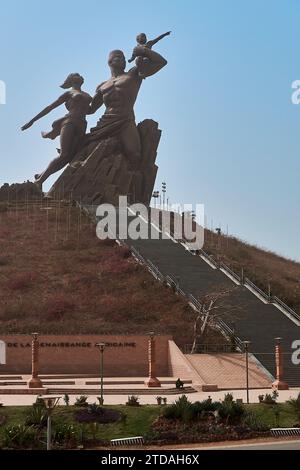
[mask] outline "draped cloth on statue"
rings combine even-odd
[[[96,127],[92,128],[90,133],[85,136],[85,143],[89,143],[95,141],[101,140],[110,137],[114,136],[123,130],[124,127],[131,121],[135,122],[134,116],[133,114],[121,116],[118,114],[113,114],[105,113],[99,120]]]

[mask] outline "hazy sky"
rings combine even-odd
[[[292,82],[300,78],[300,2],[296,0],[155,0],[148,1],[124,0],[105,1],[99,0],[73,1],[3,0],[0,6],[0,77],[7,85],[7,105],[0,105],[0,183],[32,179],[34,173],[42,170],[55,154],[59,142],[41,140],[40,130],[48,130],[53,120],[65,114],[65,108],[60,108],[23,133],[18,128],[61,94],[60,85],[68,73],[78,71],[86,77],[84,88],[92,94],[98,84],[108,78],[107,55],[110,50],[121,47],[129,59],[138,32],[145,32],[152,38],[170,29],[173,33],[154,47],[168,60],[168,67],[144,82],[135,108],[137,121],[149,118],[157,120],[163,133],[158,156],[159,173],[156,188],[166,179],[170,201],[186,203],[205,203],[208,225],[219,226],[246,240],[300,261],[299,177],[300,133],[300,107],[291,103]],[[93,126],[102,113],[101,109],[88,120]]]

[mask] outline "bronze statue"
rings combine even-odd
[[[150,49],[158,42],[165,37],[171,34],[171,31],[169,31],[165,33],[152,40],[148,41],[145,33],[141,33],[137,35],[136,39],[137,43],[137,46],[142,46],[147,48]],[[142,62],[146,62],[149,60],[145,57],[138,57],[135,52],[135,50],[134,50],[131,57],[128,61],[130,63],[134,61],[136,58],[136,64],[138,67],[141,66]],[[144,77],[142,72],[138,72],[143,79]]]
[[[83,143],[87,124],[86,115],[91,113],[90,105],[92,98],[89,94],[81,90],[81,87],[84,82],[84,78],[79,73],[71,73],[60,87],[64,89],[71,89],[63,94],[54,102],[44,109],[30,121],[21,128],[24,131],[33,125],[33,123],[49,113],[56,108],[64,103],[69,112],[66,116],[53,122],[51,131],[47,132],[42,132],[42,137],[47,138],[54,139],[60,135],[60,141],[61,147],[59,152],[59,156],[52,160],[46,170],[40,174],[35,175],[35,183],[41,188],[44,181],[52,174],[60,170],[70,162],[81,147]]]
[[[93,113],[104,104],[106,108],[105,112],[98,122],[96,127],[91,129],[91,133],[86,136],[87,143],[104,139],[108,137],[115,136],[119,138],[122,148],[129,161],[134,164],[139,162],[141,157],[141,148],[140,137],[136,125],[134,112],[133,108],[143,79],[156,73],[166,65],[167,61],[159,54],[144,46],[139,45],[134,48],[135,57],[147,58],[147,61],[143,61],[125,73],[126,62],[124,54],[121,50],[114,50],[109,55],[108,64],[111,70],[111,78],[99,85],[91,104],[91,112]]]

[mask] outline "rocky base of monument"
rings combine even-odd
[[[118,205],[120,195],[127,195],[129,203],[138,202],[148,205],[151,199],[157,171],[157,167],[155,163],[161,132],[158,128],[158,123],[152,120],[145,120],[137,126],[141,138],[142,152],[141,161],[133,162],[123,153],[117,138],[113,137],[101,141],[92,142],[84,148],[84,154],[77,155],[51,188],[47,195],[56,199],[72,199],[87,204],[110,203],[114,205]]]

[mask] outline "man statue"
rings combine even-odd
[[[88,143],[101,140],[113,136],[117,136],[121,144],[122,149],[129,160],[132,164],[137,164],[141,157],[141,148],[140,137],[135,123],[134,106],[143,78],[153,75],[165,66],[167,62],[161,55],[156,52],[142,46],[137,46],[134,50],[135,57],[142,57],[148,59],[144,61],[139,61],[139,65],[132,68],[125,73],[126,61],[124,54],[121,50],[114,50],[109,54],[108,63],[111,70],[111,78],[100,84],[97,88],[96,93],[92,101],[90,113],[93,113],[104,104],[106,108],[105,112],[97,124],[86,137],[86,142]]]

